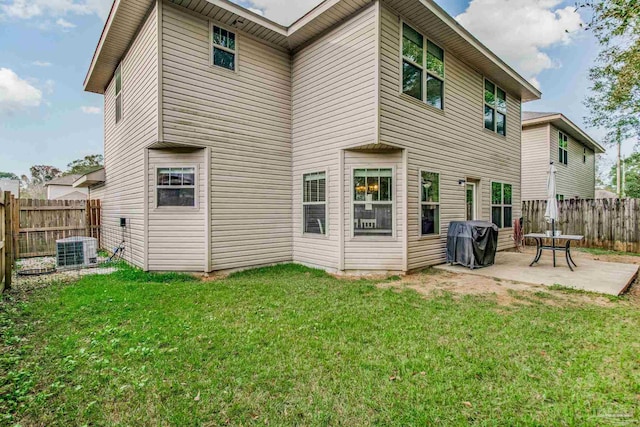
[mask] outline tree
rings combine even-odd
[[[0,171],[0,179],[6,179],[19,180],[19,178],[16,174],[9,172],[4,172]]]
[[[624,170],[624,179],[622,182],[622,186],[623,192],[626,197],[636,198],[640,198],[640,152],[636,152],[624,160],[622,163]],[[615,185],[618,181],[618,174],[617,167],[613,166],[610,171],[610,175]]]
[[[23,191],[21,192],[21,196],[27,198],[41,199],[45,197],[45,189],[44,187],[47,182],[62,175],[62,173],[57,167],[46,165],[35,165],[30,168],[31,178],[23,174],[22,179]]]
[[[588,0],[577,6],[591,10],[592,18],[587,28],[593,32],[601,47],[595,66],[591,68],[589,75],[592,82],[591,91],[585,102],[589,110],[588,120],[592,126],[603,127],[609,130],[604,142],[608,146],[618,146],[618,164],[616,170],[621,172],[621,160],[620,153],[623,140],[640,136],[640,2],[636,0]],[[621,183],[621,178],[617,175],[615,183]],[[618,185],[618,194],[622,189]]]
[[[103,166],[103,156],[100,154],[95,154],[91,155],[88,155],[81,159],[75,160],[67,165],[68,169],[63,175],[78,174],[83,175],[98,169]]]

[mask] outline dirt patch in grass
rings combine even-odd
[[[500,306],[525,305],[540,303],[553,306],[559,306],[579,304],[592,304],[605,307],[613,306],[620,300],[588,292],[570,292],[558,289],[550,289],[546,286],[529,284],[469,274],[459,274],[430,268],[420,272],[407,275],[398,280],[390,280],[381,283],[377,286],[384,288],[411,289],[427,297],[433,297],[447,292],[455,297],[462,297],[467,295],[480,296],[486,296],[495,299]],[[637,297],[636,301],[640,301],[640,293],[634,285],[633,290]]]

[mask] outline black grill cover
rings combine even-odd
[[[448,231],[447,242],[447,262],[459,264],[473,269],[493,265],[495,260],[495,255],[497,247],[498,228],[494,223],[483,221],[455,221],[450,223]]]

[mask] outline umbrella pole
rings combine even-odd
[[[556,254],[555,247],[556,249],[555,238],[555,221],[556,220],[552,219],[552,244],[553,250],[552,248],[553,256],[553,263],[554,269],[556,266]]]

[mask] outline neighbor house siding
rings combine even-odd
[[[47,186],[47,200],[67,200],[71,199],[76,200],[83,200],[87,198],[88,190],[87,188],[75,188],[69,185],[57,185],[53,184]]]
[[[103,246],[111,250],[119,245],[123,235],[125,240],[124,258],[140,268],[145,266],[144,245],[145,236],[144,199],[145,174],[144,167],[144,147],[157,140],[157,126],[158,83],[157,68],[158,55],[157,46],[157,7],[154,7],[121,63],[123,87],[123,117],[119,123],[115,124],[115,92],[113,78],[106,89],[104,97],[105,159],[106,185],[99,191],[102,202],[102,214]],[[123,232],[119,225],[119,218],[127,218],[127,227]]]
[[[341,173],[348,174],[348,169],[340,171],[340,157],[344,148],[376,142],[377,112],[377,43],[376,39],[377,7],[373,5],[363,10],[355,16],[334,28],[294,54],[292,68],[293,142],[293,260],[299,262],[337,270],[340,265],[340,221],[345,221],[340,216]],[[327,170],[328,222],[328,234],[324,236],[310,236],[302,234],[302,177],[303,173]],[[375,258],[369,258],[369,262],[357,265],[353,262],[348,263],[347,268],[385,268],[387,264],[370,262]]]
[[[205,262],[206,246],[209,240],[205,234],[206,202],[205,190],[206,188],[205,149],[189,150],[170,149],[164,150],[151,149],[149,153],[148,170],[148,207],[149,211],[148,236],[148,270],[163,271],[202,271],[206,269]],[[157,207],[157,169],[163,167],[196,167],[196,193],[195,207]]]
[[[538,125],[525,127],[522,131],[522,200],[540,200],[546,198],[547,172],[549,168],[550,156],[549,131],[549,124],[542,124]]]
[[[552,125],[550,127],[550,143],[551,157],[555,163],[557,171],[556,176],[557,194],[563,195],[566,199],[575,197],[582,198],[593,199],[595,195],[595,155],[592,149],[587,148],[587,161],[583,164],[583,149],[584,145],[568,135],[568,164],[565,165],[558,162],[559,155],[558,150],[559,129]]]
[[[209,22],[206,18],[183,11],[165,1],[162,19],[162,95],[163,141],[211,148],[211,195],[210,199],[212,270],[221,270],[288,261],[292,259],[291,205],[292,201],[291,142],[291,66],[289,53],[278,49],[237,31],[237,71],[233,72],[210,65]]]
[[[520,100],[508,93],[507,137],[501,136],[483,129],[483,76],[445,50],[445,111],[437,110],[401,94],[400,55],[400,17],[387,8],[383,8],[381,27],[381,56],[380,133],[381,141],[408,148],[408,266],[410,270],[444,262],[447,229],[449,221],[465,219],[465,185],[459,185],[459,180],[471,178],[480,180],[479,193],[480,219],[490,220],[491,192],[491,181],[498,181],[513,184],[513,219],[521,216],[520,197],[520,174],[521,122]],[[419,182],[418,173],[422,169],[441,173],[441,235],[434,237],[421,237],[419,227]],[[504,249],[513,246],[510,236],[512,230],[506,229],[499,232],[499,248]],[[443,48],[447,44],[435,34],[429,34],[429,28],[415,27]]]

